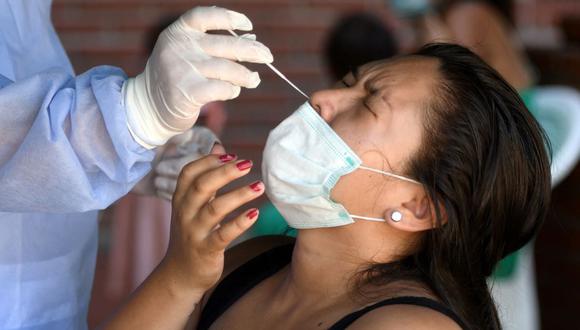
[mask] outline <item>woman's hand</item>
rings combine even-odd
[[[224,218],[237,208],[263,194],[265,185],[259,181],[216,197],[216,191],[231,182],[249,173],[253,164],[248,160],[237,160],[237,156],[225,154],[216,156],[215,152],[226,153],[221,145],[215,145],[212,154],[190,163],[184,167],[177,181],[177,185],[172,201],[173,209],[169,247],[165,257],[156,269],[132,295],[126,302],[104,325],[106,329],[183,329],[194,311],[200,312],[199,305],[205,292],[218,281],[223,271],[224,253],[227,246],[254,223],[258,216],[258,209],[247,210],[231,220],[221,223]]]
[[[164,273],[171,279],[170,283],[177,292],[191,292],[202,294],[216,284],[223,272],[224,252],[227,246],[253,224],[258,217],[258,209],[247,210],[229,221],[221,223],[225,217],[239,207],[263,194],[265,185],[259,181],[216,197],[216,192],[229,183],[249,173],[253,163],[248,160],[237,160],[235,155],[225,154],[220,156],[216,155],[209,155],[185,166],[179,176],[172,202],[173,208],[169,248],[157,271]]]

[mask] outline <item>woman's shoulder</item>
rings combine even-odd
[[[366,329],[420,329],[461,329],[462,321],[455,312],[439,299],[435,293],[424,282],[407,280],[389,282],[386,286],[375,286],[368,288],[374,292],[385,292],[379,296],[375,296],[373,303],[367,302],[366,306],[345,318],[349,324],[348,328],[357,330]]]
[[[407,329],[419,330],[426,329],[433,330],[444,329],[446,330],[461,329],[457,322],[445,314],[431,308],[425,306],[409,304],[394,304],[384,306],[374,309],[360,317],[347,328],[350,330],[394,329],[406,330]]]

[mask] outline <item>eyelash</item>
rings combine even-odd
[[[374,112],[368,104],[367,100],[366,98],[363,102],[364,107],[375,117],[377,117],[376,113]]]

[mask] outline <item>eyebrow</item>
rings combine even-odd
[[[378,89],[374,86],[376,86],[376,82],[370,81],[373,79],[367,79],[364,84],[364,88],[369,92],[373,91]],[[357,83],[359,82],[360,78],[360,66],[353,68],[351,71],[354,78]]]

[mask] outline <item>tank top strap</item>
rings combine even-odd
[[[463,329],[467,329],[464,323],[458,315],[445,305],[435,300],[426,297],[408,296],[404,296],[400,297],[397,297],[384,300],[347,315],[330,327],[329,330],[343,330],[367,313],[381,307],[391,305],[414,305],[428,308],[444,314],[453,320]]]

